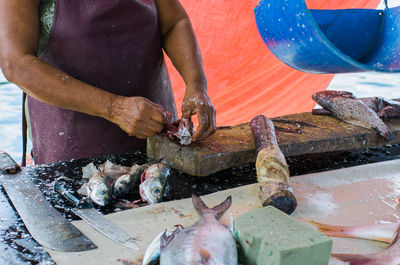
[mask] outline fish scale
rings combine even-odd
[[[368,129],[373,128],[379,131],[380,134],[388,140],[394,140],[395,137],[391,131],[372,109],[367,106],[366,104],[349,92],[343,91],[326,90],[315,93],[312,97],[317,103],[325,109],[328,110],[338,118],[342,120],[351,124],[363,127]]]

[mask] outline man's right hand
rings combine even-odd
[[[142,139],[150,137],[161,131],[166,123],[168,122],[165,113],[167,113],[162,106],[142,97],[128,97],[116,96],[110,101],[109,108],[110,121],[116,124],[129,135]]]

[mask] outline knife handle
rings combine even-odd
[[[54,190],[61,194],[61,195],[69,201],[73,203],[76,208],[89,208],[92,206],[89,204],[83,199],[82,198],[73,188],[71,184],[63,177],[61,177],[54,182]]]
[[[12,158],[9,154],[3,151],[0,151],[0,168],[2,173],[5,174],[14,174],[18,173],[21,169],[21,168]]]

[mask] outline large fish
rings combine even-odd
[[[317,103],[325,109],[329,111],[338,118],[348,123],[370,129],[371,128],[378,130],[380,134],[388,140],[394,140],[395,137],[388,127],[383,122],[378,116],[376,112],[374,111],[363,102],[359,99],[355,97],[352,93],[344,91],[339,91],[327,90],[315,93],[312,97]]]
[[[231,197],[229,196],[225,201],[211,209],[207,207],[203,201],[198,196],[193,196],[192,199],[195,207],[201,215],[201,219],[194,224],[169,236],[164,235],[161,239],[161,248],[160,265],[238,265],[236,244],[230,229],[221,224],[218,220],[231,205]]]
[[[381,97],[366,97],[362,98],[359,98],[360,100],[375,112],[377,113],[378,117],[383,118],[393,118],[400,117],[400,102],[388,99]],[[331,114],[333,113],[328,110],[324,109],[313,109],[311,114],[320,115],[333,115]]]
[[[390,243],[388,248],[380,252],[362,255],[363,254],[341,254],[333,253],[332,256],[342,261],[347,262],[351,265],[400,265],[400,242],[399,235],[400,223],[387,223],[359,226],[333,226],[312,221],[320,230],[322,232],[329,236],[340,237],[346,237],[368,239]]]

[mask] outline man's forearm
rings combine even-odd
[[[25,55],[20,58],[13,60],[12,65],[10,70],[6,70],[6,77],[12,82],[19,86],[26,93],[30,96],[42,102],[55,106],[109,119],[110,115],[108,107],[115,95],[95,87],[82,82],[59,70],[47,64],[35,56],[31,55]]]

